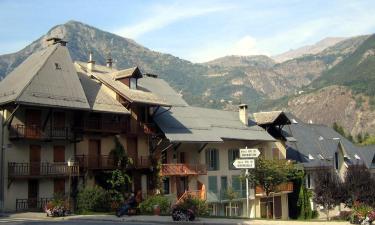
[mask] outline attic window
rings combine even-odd
[[[360,160],[360,157],[356,154],[354,155],[355,159]]]
[[[314,157],[310,154],[309,153],[308,157],[310,160],[314,160]]]
[[[318,154],[318,158],[322,160],[325,158],[320,154]]]
[[[292,120],[291,118],[291,122],[294,124],[297,124],[298,123],[294,118]]]
[[[61,70],[61,67],[59,63],[55,63],[55,69],[57,70]]]

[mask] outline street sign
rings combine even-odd
[[[255,160],[253,159],[237,159],[233,162],[233,166],[238,169],[246,169],[255,168]]]
[[[257,149],[250,149],[246,148],[244,149],[240,149],[240,158],[256,158],[260,155],[260,151]]]

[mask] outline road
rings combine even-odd
[[[132,222],[118,222],[112,221],[114,222],[108,221],[84,221],[80,220],[58,221],[53,221],[33,220],[31,221],[28,219],[8,218],[1,218],[0,220],[0,224],[24,225],[78,225],[76,224],[82,225],[91,224],[95,225],[104,224],[114,224],[135,225],[152,225],[153,223]],[[156,223],[159,224],[161,223]]]

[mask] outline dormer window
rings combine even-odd
[[[318,154],[318,158],[322,160],[325,158],[320,154]]]
[[[309,153],[308,157],[310,160],[314,160],[314,157],[310,154]]]
[[[335,152],[334,157],[335,169],[338,170],[339,168],[339,159],[338,154],[339,153]]]
[[[355,159],[360,160],[361,158],[356,154],[354,155]]]
[[[137,89],[137,79],[135,78],[130,78],[130,89]]]
[[[56,62],[55,65],[55,69],[57,70],[61,70],[61,68],[60,64]]]
[[[293,124],[297,124],[298,123],[295,119],[291,119],[291,121]]]

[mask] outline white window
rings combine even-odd
[[[135,78],[130,78],[130,89],[137,89],[137,79]]]
[[[360,160],[360,157],[356,154],[354,155],[355,159]]]
[[[310,160],[314,160],[314,157],[310,154],[309,153],[308,157]]]

